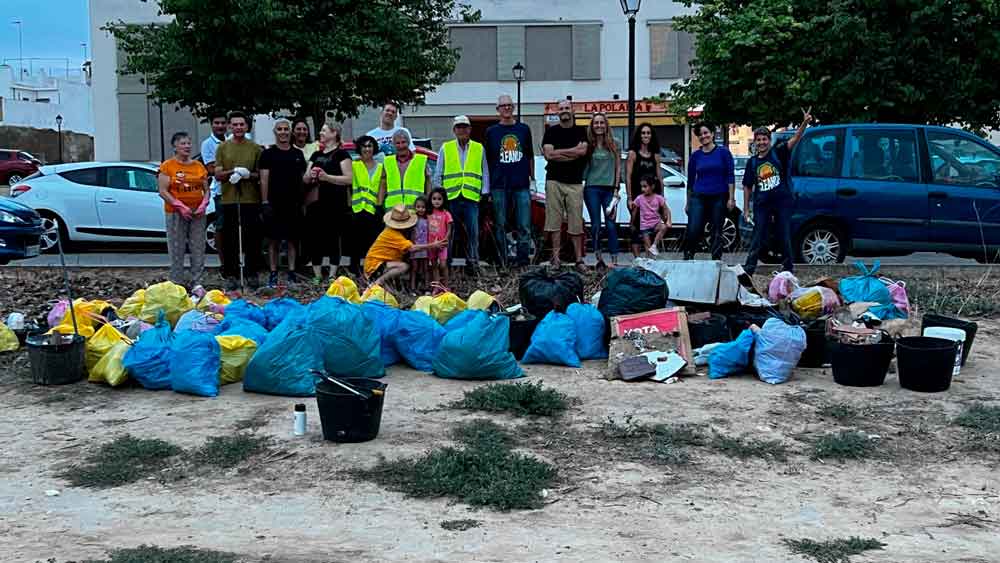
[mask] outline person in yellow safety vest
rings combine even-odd
[[[384,206],[389,209],[401,204],[411,209],[417,197],[428,195],[430,188],[430,175],[426,165],[428,156],[414,153],[410,148],[411,138],[407,130],[401,129],[393,133],[393,143],[397,154],[384,157],[384,171],[386,186],[386,192]]]
[[[474,274],[477,270],[479,258],[479,203],[482,195],[489,199],[489,171],[484,149],[481,143],[470,140],[471,124],[468,116],[460,115],[454,118],[453,123],[454,140],[445,142],[441,148],[434,175],[434,186],[444,188],[448,196],[450,211],[454,220],[454,233],[461,235],[466,244],[466,272]],[[449,248],[449,258],[453,259],[454,251]],[[452,237],[452,246],[457,238]]]
[[[361,275],[361,262],[372,244],[381,231],[381,207],[385,198],[386,184],[383,164],[375,161],[374,156],[379,146],[374,137],[365,135],[355,140],[355,148],[360,156],[359,160],[353,162],[352,189],[352,229],[351,262],[349,270],[356,275]]]

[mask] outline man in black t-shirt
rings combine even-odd
[[[269,240],[269,259],[270,273],[268,285],[274,288],[278,283],[278,256],[281,242],[286,240],[289,269],[286,282],[290,285],[294,282],[296,268],[297,246],[300,240],[300,227],[303,221],[302,204],[303,183],[302,178],[306,168],[306,162],[302,152],[291,145],[291,121],[282,118],[275,121],[274,130],[276,144],[262,152],[259,163],[262,203],[262,214],[266,235]]]
[[[576,125],[571,101],[564,99],[558,105],[560,124],[548,128],[543,135],[542,146],[544,156],[548,163],[546,167],[546,206],[545,229],[551,238],[553,251],[551,265],[558,268],[560,264],[561,230],[563,221],[567,221],[567,232],[571,237],[575,252],[577,270],[586,273],[583,259],[583,173],[586,165],[587,145],[585,128]]]

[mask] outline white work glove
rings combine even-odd
[[[235,185],[239,183],[242,179],[242,177],[239,173],[238,171],[232,174],[229,178],[229,183]]]
[[[250,176],[250,172],[247,168],[243,167],[236,167],[235,169],[234,167],[234,172],[238,174],[244,178],[249,178]]]

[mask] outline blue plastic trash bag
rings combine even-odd
[[[267,318],[264,310],[260,307],[243,299],[238,299],[226,306],[224,315],[226,319],[235,319],[240,318],[250,320],[266,328],[267,328]]]
[[[127,372],[146,389],[155,390],[171,389],[170,367],[172,332],[163,312],[161,311],[156,325],[142,333],[138,341],[128,350],[123,358],[122,363]]]
[[[529,364],[535,363],[581,367],[580,359],[576,351],[576,343],[577,339],[574,321],[567,314],[551,311],[542,320],[536,328],[531,338],[530,344],[522,359],[522,363]]]
[[[258,323],[242,318],[225,318],[218,326],[216,331],[218,335],[236,335],[245,337],[255,341],[259,346],[264,343],[268,335],[267,329]],[[303,316],[304,312],[298,314]]]
[[[800,357],[806,346],[806,333],[800,326],[787,324],[783,320],[771,317],[767,320],[755,336],[753,362],[759,378],[769,384],[779,384],[788,381],[799,362]]]
[[[289,314],[296,311],[304,310],[304,306],[293,298],[287,297],[281,297],[281,298],[267,302],[262,308],[265,318],[265,322],[264,326],[268,331],[272,330]]]
[[[447,332],[450,332],[464,328],[467,325],[474,319],[478,318],[477,312],[480,310],[465,310],[453,317],[444,324],[444,327]]]
[[[319,342],[323,352],[325,371],[338,376],[355,377],[382,377],[385,373],[385,368],[381,356],[381,339],[374,323],[363,314],[361,307],[338,298],[324,296],[306,307],[306,322]]]
[[[397,323],[397,328],[392,340],[395,348],[405,362],[414,369],[430,373],[434,371],[433,362],[441,342],[446,333],[445,328],[432,317],[423,311],[401,311]]]
[[[221,351],[220,347],[213,334],[189,330],[175,332],[171,348],[170,371],[170,384],[174,391],[206,397],[214,397],[218,395],[220,382],[219,378]]]
[[[392,307],[378,301],[366,301],[361,306],[362,313],[373,323],[380,337],[380,354],[383,365],[387,367],[398,363],[401,359],[393,344],[392,335],[396,330],[398,318],[401,311],[397,308]]]
[[[197,310],[192,309],[180,317],[174,331],[194,330],[192,331],[212,333],[216,331],[220,322],[217,317]]]
[[[708,355],[709,379],[718,379],[740,374],[746,372],[750,362],[750,354],[755,341],[754,333],[749,329],[744,329],[735,340],[720,344],[712,348]]]
[[[313,371],[323,371],[323,351],[320,339],[315,337],[313,329],[306,323],[306,314],[294,314],[289,316],[268,335],[266,342],[260,345],[250,361],[244,374],[243,387],[244,391],[287,396],[301,397],[314,395],[316,377]]]
[[[460,327],[449,330],[442,340],[433,363],[434,374],[444,378],[486,380],[498,380],[518,378],[524,375],[514,356],[509,350],[509,318],[505,316],[492,316],[481,310],[463,312],[460,316],[466,316]],[[447,325],[458,319],[457,315]]]
[[[608,349],[605,345],[605,328],[606,324],[603,316],[595,306],[589,304],[573,303],[567,308],[566,313],[573,321],[576,332],[576,350],[580,360],[608,359]]]
[[[840,293],[845,303],[866,302],[872,302],[891,306],[893,302],[889,290],[877,277],[877,273],[880,267],[880,261],[876,260],[870,270],[860,260],[855,263],[856,267],[861,271],[861,275],[844,278],[839,283]]]

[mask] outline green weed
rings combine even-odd
[[[850,557],[871,550],[880,550],[887,545],[875,539],[855,537],[844,539],[838,539],[820,542],[809,539],[787,539],[781,540],[792,553],[813,559],[818,563],[850,563]]]
[[[857,418],[860,414],[857,409],[850,405],[845,403],[831,403],[820,406],[816,413],[825,418],[834,419],[842,423],[850,422]]]
[[[192,454],[192,460],[203,465],[212,465],[225,468],[232,467],[268,449],[270,438],[243,433],[238,433],[230,436],[218,436],[209,438],[207,443]]]
[[[181,453],[180,447],[158,439],[139,439],[128,434],[100,447],[96,452],[87,457],[83,465],[73,467],[62,473],[61,477],[68,480],[72,486],[98,488],[116,487],[137,481],[161,470],[165,467],[168,459]]]
[[[853,459],[859,459],[870,457],[874,452],[874,444],[867,436],[857,431],[850,430],[822,436],[813,444],[812,459],[834,459],[838,460]]]
[[[716,433],[709,443],[710,447],[718,452],[730,457],[741,459],[749,459],[753,458],[770,459],[777,461],[786,461],[788,456],[788,448],[778,440],[760,440],[751,438],[726,436]]]
[[[1000,432],[1000,406],[991,406],[980,404],[976,404],[966,410],[954,420],[955,424],[962,426],[976,432],[987,433],[996,433]]]
[[[540,416],[557,416],[569,407],[570,399],[562,393],[550,388],[543,388],[541,381],[536,384],[519,382],[490,384],[465,392],[462,400],[452,403],[451,407],[461,409],[494,412],[506,412],[519,416],[535,415]]]
[[[482,523],[481,521],[470,519],[461,519],[457,520],[442,521],[440,524],[441,528],[450,531],[465,531],[474,528],[480,527]]]
[[[695,427],[687,424],[663,424],[647,425],[637,422],[632,415],[625,415],[623,423],[610,416],[603,422],[600,432],[604,438],[609,438],[610,442],[640,461],[671,465],[684,465],[692,461],[688,447],[693,446],[701,446],[706,444],[705,436]]]

